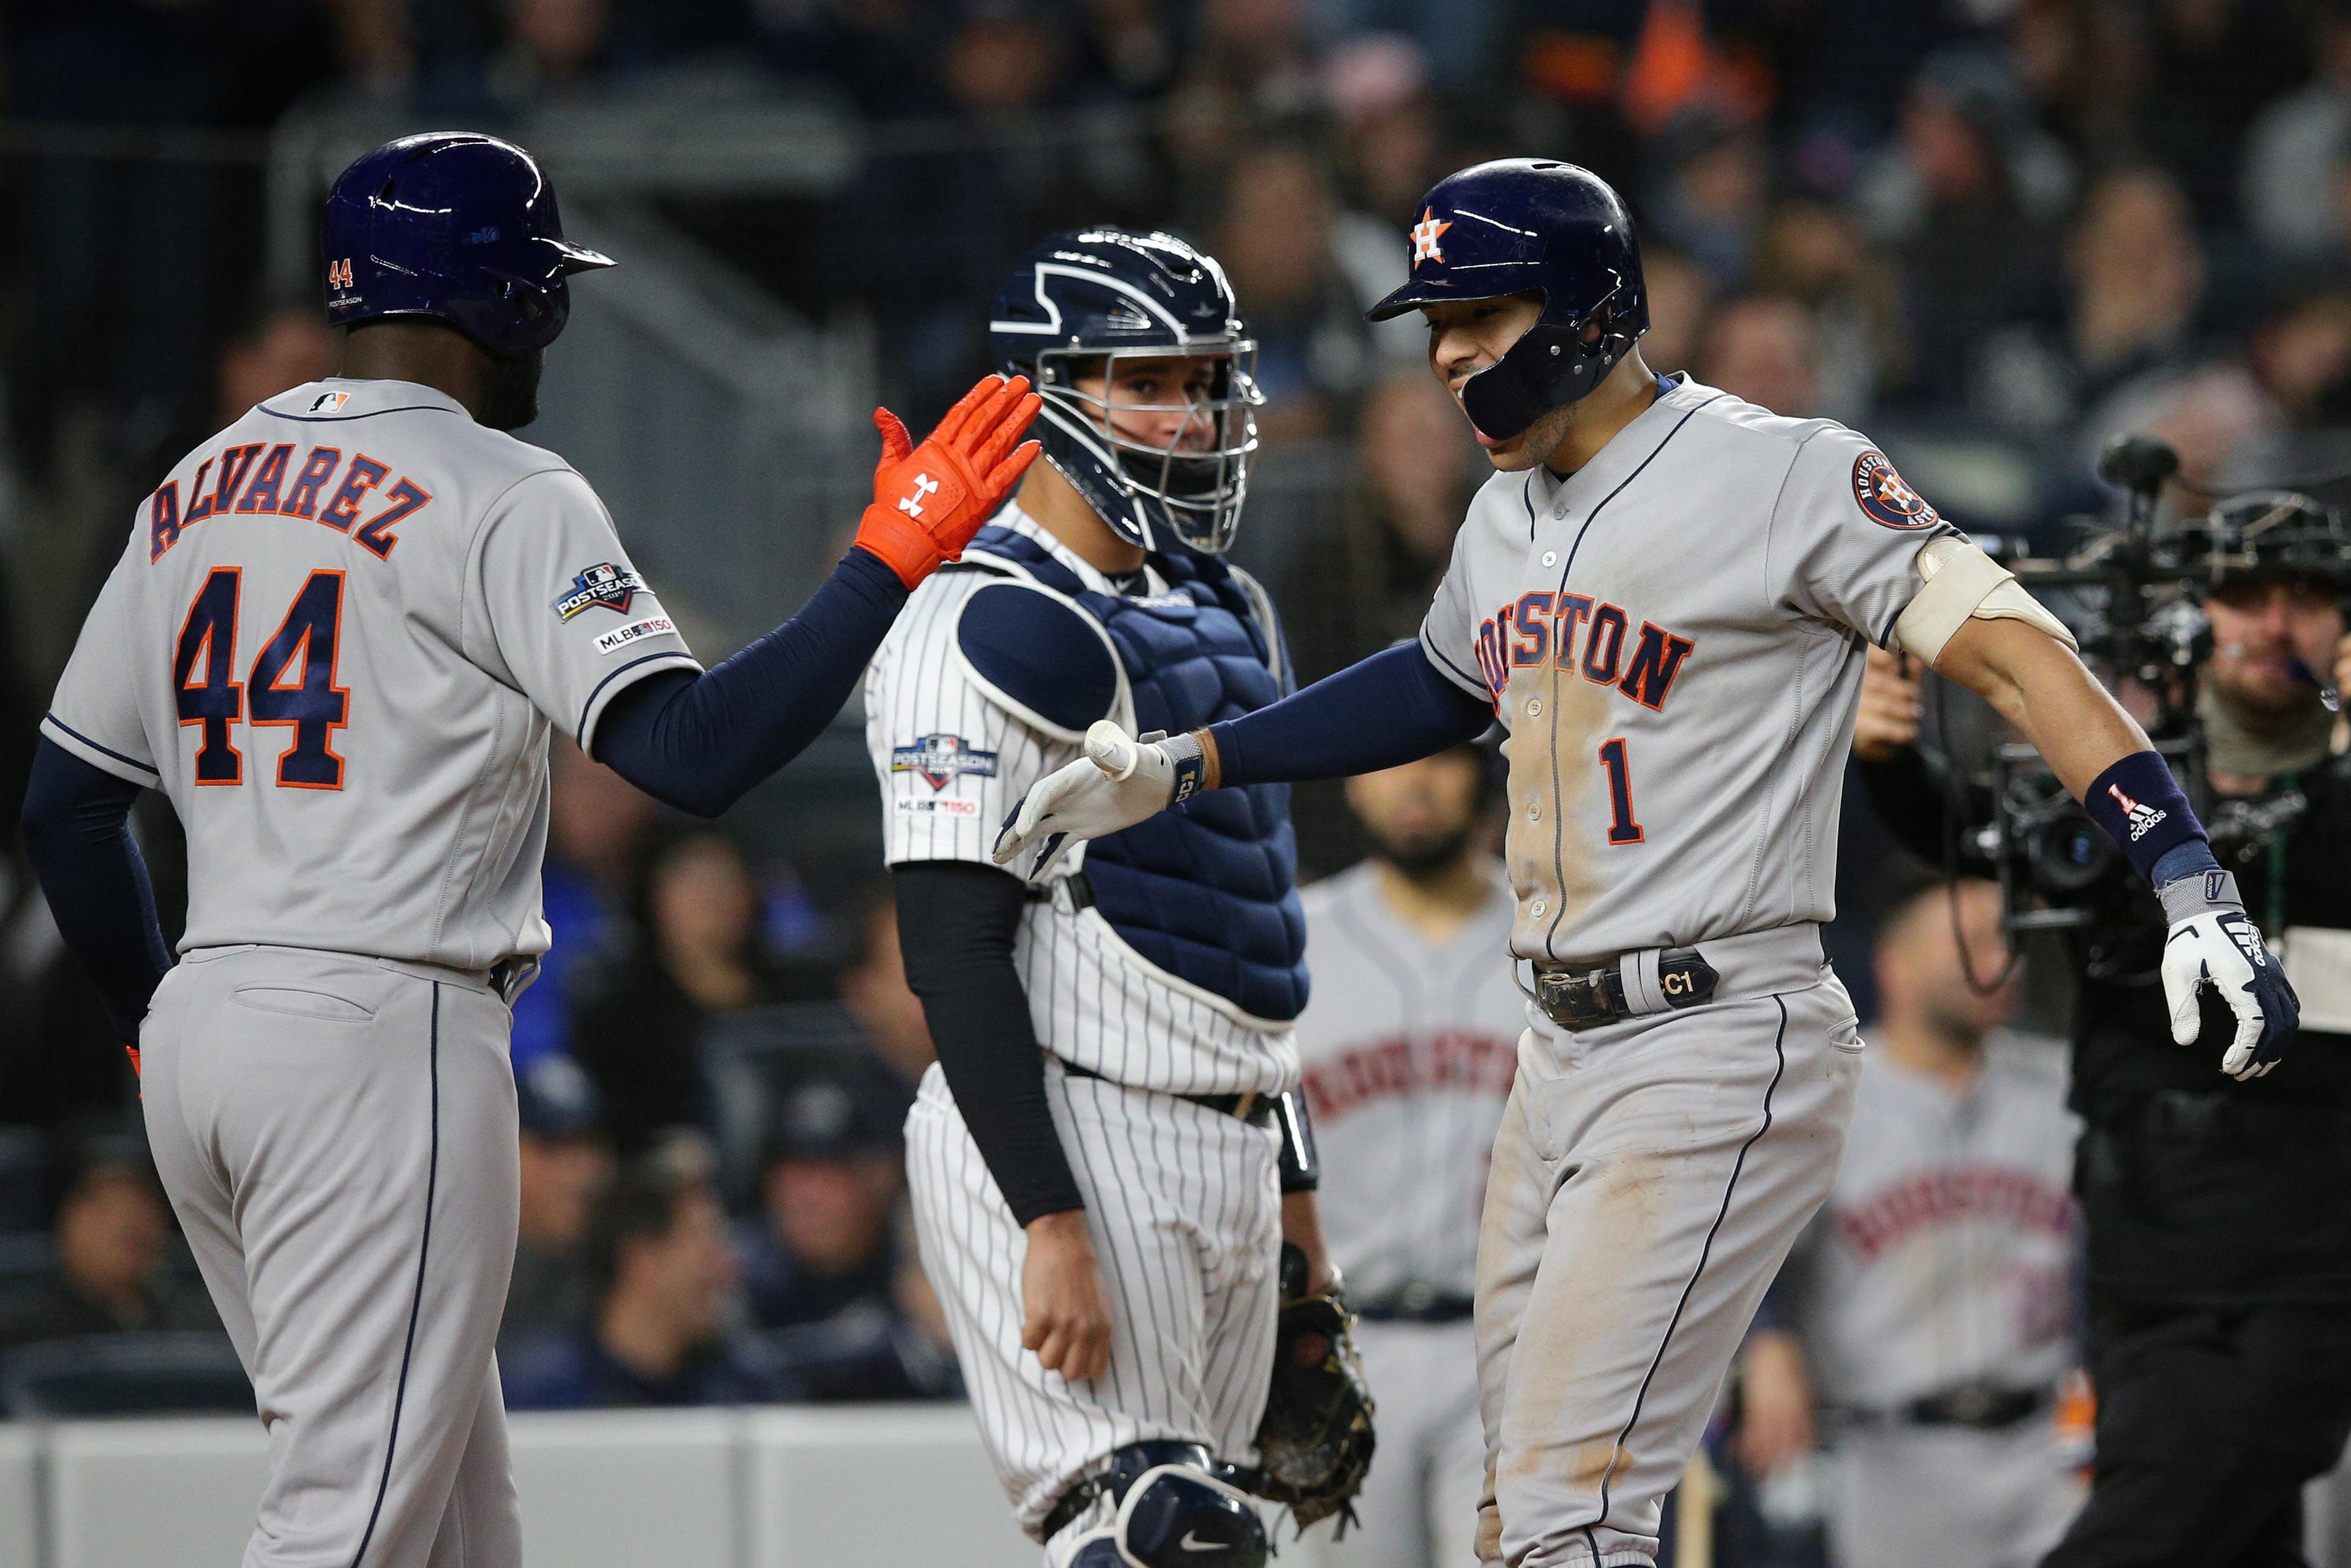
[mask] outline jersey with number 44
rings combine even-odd
[[[548,820],[549,726],[586,746],[612,695],[655,670],[696,667],[684,641],[632,566],[593,489],[559,457],[475,423],[454,399],[411,382],[330,380],[272,397],[188,456],[140,507],[131,540],[92,609],[42,727],[47,737],[99,768],[168,794],[186,831],[190,894],[183,949],[250,943],[310,947],[475,968],[548,948],[538,886]]]
[[[1927,539],[1952,530],[1862,436],[1830,421],[1789,419],[1686,379],[1662,382],[1658,398],[1575,474],[1497,473],[1476,496],[1420,638],[1425,652],[1451,679],[1495,706],[1509,764],[1508,871],[1519,902],[1511,947],[1519,956],[1576,961],[1832,917],[1840,794],[1867,643],[1883,643],[1920,585],[1914,559]]]

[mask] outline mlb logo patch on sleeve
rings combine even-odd
[[[973,748],[962,737],[934,733],[892,749],[892,773],[914,773],[929,783],[935,791],[941,790],[965,774],[993,778],[997,771],[998,752]]]
[[[636,592],[646,591],[646,585],[635,572],[623,570],[611,561],[591,565],[576,575],[569,589],[552,603],[559,620],[567,622],[591,607],[601,606],[625,614]]]

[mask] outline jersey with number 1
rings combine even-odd
[[[1921,582],[1914,562],[1921,545],[1950,528],[1862,436],[1830,421],[1789,419],[1688,380],[1661,381],[1658,397],[1575,474],[1497,473],[1476,496],[1419,640],[1435,665],[1494,707],[1508,737],[1510,828],[1505,858],[1519,905],[1510,947],[1525,959],[1584,960],[1831,918],[1840,794],[1867,643],[1884,644]]]
[[[475,969],[548,948],[538,880],[547,831],[550,726],[586,746],[612,695],[657,670],[696,668],[686,644],[626,558],[609,517],[589,485],[559,457],[475,423],[454,399],[406,382],[329,380],[268,399],[184,459],[140,508],[131,541],[99,597],[42,725],[47,737],[99,768],[168,794],[187,831],[190,901],[183,950],[249,943],[320,948]]]

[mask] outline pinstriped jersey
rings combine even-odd
[[[1496,474],[1475,497],[1419,641],[1447,676],[1495,706],[1509,765],[1508,870],[1520,904],[1510,948],[1523,958],[1585,959],[1832,918],[1839,800],[1867,643],[1883,643],[1921,583],[1914,560],[1924,541],[1952,529],[1863,437],[1830,421],[1787,419],[1687,379],[1671,384],[1583,468],[1562,479],[1545,471]]]
[[[549,947],[538,890],[549,810],[548,747],[550,726],[588,746],[611,696],[656,670],[697,668],[683,639],[632,566],[593,489],[559,456],[477,424],[453,398],[411,382],[329,380],[270,398],[185,458],[140,508],[131,538],[91,612],[43,724],[44,736],[98,768],[168,794],[187,832],[191,908],[182,949],[251,943],[310,947],[476,968]]]
[[[1070,729],[1007,698],[972,669],[957,646],[957,622],[970,597],[1001,578],[978,570],[948,570],[935,574],[916,590],[868,669],[865,689],[867,744],[883,797],[885,860],[893,864],[952,859],[987,864],[998,830],[1032,784],[1081,755],[1083,726]],[[1040,1041],[1056,1056],[1123,1083],[1179,1093],[1286,1089],[1296,1082],[1296,1051],[1289,1025],[1249,1017],[1226,999],[1144,960],[1092,906],[1081,907],[1067,873],[1082,868],[1082,849],[1068,856],[1024,915],[1014,954]],[[1110,595],[1127,591],[1064,548],[1011,504],[992,521],[1040,542],[1092,590]],[[1170,586],[1152,573],[1137,592],[1164,594]],[[1133,722],[1123,695],[1103,716]]]
[[[1323,1171],[1318,1207],[1330,1251],[1360,1300],[1377,1300],[1417,1285],[1466,1299],[1472,1293],[1488,1160],[1514,1073],[1527,1009],[1511,966],[1499,960],[1513,918],[1514,898],[1499,863],[1487,862],[1490,896],[1447,940],[1436,944],[1395,914],[1381,890],[1382,870],[1369,861],[1302,890],[1314,991],[1297,1025],[1299,1056]]]

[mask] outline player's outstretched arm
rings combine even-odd
[[[1085,756],[1050,775],[1029,790],[1000,832],[991,858],[1005,865],[1033,846],[1045,846],[1030,875],[1041,874],[1071,840],[1087,840],[1121,831],[1200,790],[1228,786],[1343,778],[1403,765],[1478,737],[1493,721],[1493,708],[1443,675],[1416,643],[1391,647],[1267,707],[1186,736],[1134,737],[1106,720],[1088,731]]]
[[[955,559],[1019,481],[1040,447],[1019,440],[1040,404],[1025,379],[989,376],[974,388],[918,446],[888,410],[875,411],[883,445],[873,492],[852,549],[797,616],[706,673],[674,670],[647,676],[612,698],[592,737],[595,756],[657,800],[696,815],[716,816],[799,754],[840,712],[913,589],[946,560]]]
[[[114,1030],[137,1063],[138,1031],[150,1000],[172,962],[157,917],[152,886],[127,819],[141,788],[91,766],[44,737],[35,755],[21,817],[24,844],[65,943],[96,983]]]
[[[2095,680],[2070,649],[2026,621],[1970,618],[1951,635],[1934,663],[1937,672],[1981,695],[2026,738],[2158,891],[2170,923],[2161,971],[2176,1042],[2193,1043],[2199,1028],[2198,993],[2209,985],[2230,1005],[2238,1023],[2220,1069],[2240,1080],[2262,1075],[2273,1067],[2298,1025],[2298,1002],[2279,965],[2267,955],[2260,931],[2246,914],[2232,876],[2220,868],[2183,791],[2140,727]]]

